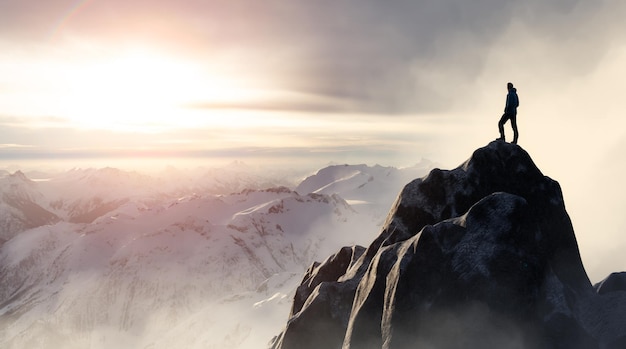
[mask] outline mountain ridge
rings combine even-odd
[[[194,190],[178,196],[160,197],[149,191],[147,197],[141,195],[143,188],[125,194],[128,200],[100,215],[91,222],[61,221],[20,232],[0,247],[0,276],[5,281],[0,287],[0,346],[7,348],[44,348],[53,345],[63,348],[105,348],[116,347],[155,348],[184,347],[255,348],[268,341],[279,329],[301,275],[312,261],[332,253],[337,245],[360,243],[368,240],[382,222],[370,216],[361,205],[352,205],[342,198],[342,192],[316,193],[299,193],[285,186],[260,189],[246,189],[230,194],[216,194]],[[390,202],[395,194],[380,192],[381,201]],[[104,173],[93,171],[77,171],[74,178],[85,178],[85,174]],[[75,199],[94,197],[82,186],[83,196],[70,196]],[[32,184],[35,188],[56,183],[51,180]],[[400,189],[401,183],[397,183],[393,193]],[[373,188],[365,188],[371,197]],[[344,230],[359,233],[343,234]]]
[[[309,269],[295,296],[289,319],[283,331],[269,346],[280,349],[303,348],[408,348],[419,346],[442,348],[492,347],[549,348],[622,348],[626,338],[626,290],[617,290],[606,296],[599,295],[591,284],[582,264],[572,224],[566,211],[560,186],[557,182],[543,175],[526,152],[519,146],[501,142],[494,142],[476,150],[468,160],[453,170],[434,169],[426,176],[408,183],[398,196],[379,235],[356,260],[345,253]],[[337,270],[331,277],[320,277],[321,270]]]

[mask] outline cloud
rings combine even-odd
[[[19,117],[3,115],[0,115],[0,126],[5,127],[21,127],[25,128],[36,127],[66,127],[70,121],[68,119],[61,117],[50,116],[30,117]]]
[[[407,114],[428,114],[390,131],[384,139],[393,140],[393,131],[404,137],[413,132],[417,141],[426,142],[438,137],[441,141],[430,148],[450,152],[453,164],[464,159],[462,150],[482,146],[495,130],[496,114],[492,122],[483,120],[499,112],[504,102],[504,84],[510,80],[517,84],[522,101],[520,126],[522,141],[531,131],[532,124],[542,125],[531,132],[538,136],[553,137],[564,117],[577,119],[583,102],[586,110],[596,110],[594,106],[615,110],[605,105],[619,101],[589,97],[589,82],[616,48],[626,46],[626,23],[619,16],[626,11],[626,4],[617,0],[593,2],[579,0],[531,1],[463,0],[421,1],[392,0],[384,2],[348,0],[342,1],[260,1],[244,0],[220,1],[86,1],[77,11],[71,12],[79,2],[64,0],[50,0],[44,4],[31,0],[11,0],[0,3],[0,40],[4,54],[15,54],[10,48],[21,48],[35,42],[57,53],[72,46],[62,46],[68,40],[87,50],[98,47],[92,55],[107,54],[118,45],[133,45],[146,40],[184,55],[192,55],[199,62],[227,75],[263,80],[269,85],[263,99],[237,100],[226,103],[200,99],[185,107],[200,109],[294,112],[316,113],[311,123],[245,133],[232,131],[229,137],[252,143],[264,133],[265,139],[292,134],[290,142],[298,138],[314,139],[321,126],[333,128],[327,121],[345,120],[337,114],[377,116],[380,129],[388,124],[391,116],[400,119]],[[61,119],[40,120],[47,137],[22,129],[14,133],[23,119],[1,119],[3,143],[32,144],[44,146],[93,144],[93,133],[68,130],[72,126]],[[202,137],[226,144],[225,131],[202,127]],[[155,143],[143,136],[134,141],[113,133],[105,133],[118,144]],[[351,129],[344,127],[335,132],[363,137],[363,121],[355,120]],[[413,146],[414,151],[424,153],[430,149]],[[450,138],[455,138],[455,150],[448,146]],[[47,57],[44,50],[35,50],[37,56]],[[319,132],[317,139],[328,136],[327,132]],[[597,91],[615,97],[617,92]],[[57,30],[54,40],[49,37],[51,30]],[[430,134],[419,129],[428,124]],[[0,79],[0,92],[7,90]],[[596,81],[592,87],[602,86],[602,81]],[[188,138],[203,139],[190,133]],[[610,84],[612,90],[620,84]],[[66,130],[50,131],[55,127]]]
[[[31,145],[23,144],[7,143],[3,143],[5,144],[0,144],[0,150],[5,149],[15,149],[32,148],[35,146]]]
[[[302,58],[296,65],[286,64],[287,75],[292,77],[290,87],[298,91],[325,96],[336,96],[358,102],[362,108],[380,113],[433,112],[449,110],[459,99],[470,100],[476,96],[471,89],[476,79],[493,68],[487,65],[490,56],[502,48],[507,51],[511,75],[524,71],[531,71],[535,68],[515,59],[517,54],[540,47],[545,52],[534,52],[542,57],[541,65],[547,70],[560,71],[562,76],[586,74],[593,70],[616,37],[622,40],[620,32],[600,27],[598,23],[622,6],[615,3],[605,3],[605,7],[580,1],[534,2],[492,1],[468,2],[457,1],[421,2],[391,1],[383,3],[370,2],[344,1],[340,2],[307,2],[291,8],[287,20],[276,24],[273,34],[281,38],[280,45],[272,46],[277,52],[285,50],[292,54],[286,58]]]
[[[230,110],[275,111],[292,111],[318,113],[331,113],[340,110],[346,110],[351,109],[356,111],[360,106],[354,100],[348,100],[330,96],[308,95],[303,94],[279,92],[275,92],[270,95],[266,93],[257,98],[250,98],[223,102],[209,101],[205,102],[199,101],[185,105],[184,108],[195,109],[222,110]],[[369,110],[363,110],[364,113]]]
[[[429,113],[446,111],[479,96],[472,88],[478,78],[496,69],[490,65],[493,55],[504,54],[503,59],[510,60],[510,70],[496,73],[514,75],[537,68],[517,59],[517,53],[526,58],[532,52],[540,56],[541,71],[553,71],[552,79],[591,73],[612,45],[625,43],[623,22],[618,15],[626,10],[626,5],[616,0],[593,2],[577,0],[540,1],[484,0],[468,2],[459,0],[421,1],[392,0],[384,2],[348,0],[344,1],[260,1],[244,0],[195,2],[191,1],[88,1],[76,12],[71,11],[76,2],[57,0],[40,4],[30,0],[2,2],[0,13],[4,39],[17,33],[39,30],[42,37],[54,30],[60,30],[59,37],[82,37],[90,41],[104,40],[110,43],[130,42],[134,39],[152,41],[178,51],[195,54],[221,66],[227,72],[273,79],[277,89],[317,97],[318,102],[256,104],[243,107],[266,109],[302,108],[306,110],[384,113]],[[339,99],[342,103],[320,104],[319,99]],[[230,108],[229,104],[209,107]]]
[[[265,128],[255,133],[202,128],[201,135],[178,133],[172,137],[202,140],[212,139],[225,145],[233,138],[247,146],[261,138],[282,137],[290,142],[298,138],[311,140],[311,146],[316,148],[329,131],[319,131],[321,121],[341,120],[337,113],[379,115],[377,129],[387,125],[392,114],[434,114],[439,118],[432,122],[421,116],[377,139],[390,141],[413,132],[415,141],[427,142],[435,137],[419,130],[425,124],[436,125],[429,129],[443,140],[430,148],[450,152],[449,139],[454,137],[457,150],[450,156],[452,164],[463,160],[461,150],[482,146],[495,130],[496,115],[491,124],[475,116],[486,111],[496,114],[503,105],[506,81],[513,80],[520,90],[524,120],[520,121],[522,141],[530,131],[530,120],[537,122],[558,111],[562,104],[579,105],[585,96],[578,94],[574,104],[570,92],[579,88],[586,80],[575,80],[592,75],[613,47],[626,43],[624,23],[619,17],[626,5],[616,0],[597,2],[567,0],[549,1],[417,1],[391,0],[383,3],[371,1],[259,1],[244,0],[195,2],[191,1],[89,1],[70,17],[65,17],[77,2],[53,0],[42,5],[30,0],[10,1],[0,4],[1,40],[4,47],[19,47],[25,40],[15,33],[39,28],[44,34],[65,18],[65,24],[58,33],[58,41],[39,43],[63,51],[62,38],[82,39],[95,46],[101,41],[107,43],[134,42],[138,35],[160,43],[169,48],[195,54],[199,61],[242,76],[262,77],[272,82],[269,98],[217,103],[200,100],[186,107],[202,109],[245,109],[249,111],[314,112],[316,123],[271,129]],[[44,148],[104,148],[107,142],[93,143],[105,135],[110,144],[132,148],[155,144],[159,135],[153,137],[71,130],[72,124],[61,118],[38,119],[42,134],[19,126],[27,126],[24,119],[4,118],[0,120],[3,143],[32,144]],[[354,120],[352,129],[343,126],[335,132],[347,136],[364,137],[363,120]],[[421,155],[430,149],[413,144],[412,149]],[[151,35],[144,36],[149,28],[155,29]],[[578,84],[566,91],[564,85]],[[473,132],[475,126],[484,131]]]

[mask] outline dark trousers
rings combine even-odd
[[[513,112],[505,112],[498,123],[498,126],[500,134],[501,139],[504,140],[505,138],[504,129],[504,125],[506,121],[511,120],[511,124],[514,134],[514,136],[513,143],[517,143],[518,137],[519,135],[516,120],[516,116],[517,112],[515,111],[511,111]]]

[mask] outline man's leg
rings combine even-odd
[[[500,134],[500,138],[497,139],[504,141],[505,140],[504,127],[503,127],[507,120],[508,120],[508,116],[506,113],[502,115],[502,116],[498,123],[499,132]]]
[[[519,133],[518,134],[518,129],[516,121],[516,113],[515,113],[511,115],[510,120],[511,118],[511,123],[514,135],[513,144],[517,144]]]

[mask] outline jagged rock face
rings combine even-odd
[[[626,292],[612,292],[610,297],[598,295],[590,283],[582,264],[572,226],[566,211],[558,183],[543,175],[526,152],[518,146],[501,142],[494,142],[476,151],[468,161],[452,171],[434,170],[426,177],[409,183],[400,193],[380,235],[355,262],[350,262],[346,272],[330,281],[328,277],[317,283],[309,282],[326,267],[342,270],[332,258],[310,270],[298,291],[289,321],[284,331],[272,344],[274,348],[342,348],[346,349],[393,348],[615,348],[626,339]]]
[[[613,273],[603,280],[594,286],[599,294],[605,294],[611,292],[621,291],[626,292],[626,272],[622,272],[618,273]]]

